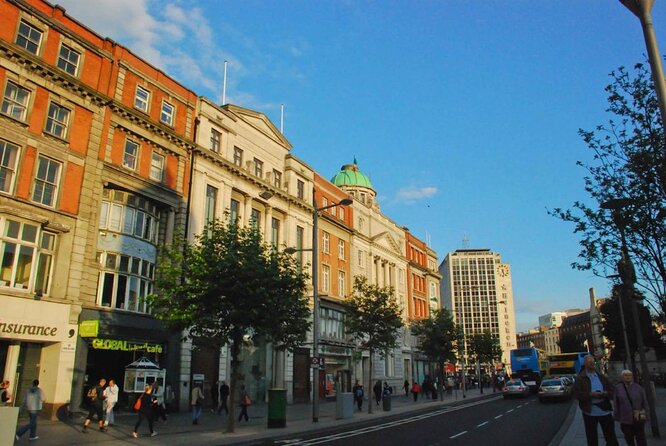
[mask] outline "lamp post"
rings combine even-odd
[[[317,208],[317,202],[313,194],[313,233],[312,248],[306,249],[286,248],[284,251],[290,254],[299,251],[312,251],[312,274],[313,296],[313,323],[312,327],[313,337],[313,360],[317,360],[316,366],[313,370],[313,383],[312,422],[318,422],[319,416],[319,369],[320,365],[319,356],[319,307],[318,284],[318,226],[319,212],[331,208],[338,206],[347,206],[353,203],[353,200],[346,198],[336,203]]]
[[[658,99],[662,121],[666,122],[666,82],[663,75],[660,52],[658,48],[651,15],[651,11],[655,0],[619,0],[623,5],[639,18],[643,33],[654,84]]]
[[[621,293],[626,293],[626,297],[630,298],[636,342],[641,364],[641,371],[649,406],[651,430],[654,438],[660,438],[658,422],[656,414],[654,389],[650,380],[650,374],[645,355],[644,345],[638,312],[634,285],[636,281],[636,277],[634,267],[629,255],[626,239],[626,230],[627,222],[623,213],[623,209],[631,205],[633,200],[625,198],[607,200],[599,206],[603,209],[611,210],[613,221],[620,233],[621,241],[621,257],[617,264],[617,269],[623,285]]]
[[[623,292],[621,289],[618,295],[619,309],[621,321],[621,326],[623,334],[625,353],[623,365],[626,370],[627,364],[627,359],[629,359],[630,349],[629,345],[624,312],[622,296]],[[631,362],[632,370],[636,370],[634,355],[632,355],[630,360]],[[617,275],[611,275],[606,277],[613,279],[622,279],[618,273]]]

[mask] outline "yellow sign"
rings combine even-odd
[[[139,343],[129,341],[110,339],[103,339],[97,338],[92,340],[92,344],[91,345],[93,349],[123,351],[143,351],[149,353],[163,353],[163,348],[161,344]]]
[[[95,337],[98,335],[99,327],[99,320],[84,320],[79,325],[79,333],[81,337]]]

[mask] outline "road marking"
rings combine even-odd
[[[299,442],[303,439],[298,438],[300,439],[296,439],[284,440],[274,441],[275,444],[290,444]]]
[[[463,431],[459,433],[448,438],[452,439],[456,438],[467,433],[467,431]]]
[[[502,414],[499,415],[494,417],[494,419],[498,419],[502,417],[504,415]]]
[[[509,409],[511,410],[507,410],[506,413],[509,413],[513,411],[515,409]]]
[[[522,406],[523,405],[519,405],[515,408],[521,408]]]
[[[477,428],[485,425],[489,423],[490,422],[486,421],[482,423],[477,425]]]

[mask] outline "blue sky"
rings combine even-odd
[[[293,153],[328,178],[356,156],[360,169],[372,179],[384,213],[422,239],[429,238],[441,261],[447,253],[462,248],[465,235],[471,248],[491,248],[511,264],[518,329],[536,326],[539,314],[588,305],[588,288],[595,287],[598,297],[608,294],[609,282],[570,268],[578,253],[578,241],[570,226],[547,215],[546,210],[584,200],[583,171],[575,161],[589,161],[591,154],[577,133],[579,128],[590,130],[608,120],[605,87],[612,69],[644,61],[646,52],[639,21],[616,0],[363,1],[281,1],[57,0],[71,15],[100,33],[125,45],[200,94],[221,102],[224,59],[229,61],[226,101],[263,112],[279,127],[281,103],[285,106],[284,134],[294,146]],[[662,2],[656,2],[652,15],[661,51],[665,51],[666,11]]]

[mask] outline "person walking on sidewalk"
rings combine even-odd
[[[629,370],[625,370],[621,372],[622,381],[615,386],[614,405],[614,419],[620,423],[620,428],[623,433],[628,446],[647,446],[647,442],[644,429],[644,425],[648,418],[649,409],[645,392],[643,388],[633,380],[633,373]]]
[[[87,433],[87,427],[95,416],[97,416],[100,431],[105,431],[104,422],[104,412],[103,408],[104,394],[104,388],[106,384],[106,380],[102,377],[96,385],[91,387],[88,391],[87,396],[89,407],[89,411],[82,428],[82,433]]]
[[[0,385],[0,407],[9,406],[12,401],[12,397],[10,393],[10,380],[4,380]]]
[[[219,407],[217,411],[218,416],[222,412],[223,408],[228,416],[229,411],[228,406],[228,398],[230,394],[230,389],[226,382],[222,380],[219,390]]]
[[[251,405],[251,400],[245,388],[245,385],[241,385],[239,392],[239,404],[241,408],[241,411],[238,418],[239,423],[244,416],[245,421],[249,421],[247,409],[248,406]]]
[[[30,440],[36,440],[40,437],[37,436],[37,421],[41,410],[45,401],[43,390],[39,386],[39,380],[35,379],[31,388],[27,392],[23,401],[23,405],[29,413],[29,422],[17,430],[16,437],[17,442],[29,429],[30,431]]]
[[[354,399],[359,411],[362,411],[362,407],[364,395],[364,391],[362,385],[360,384],[358,380],[356,380],[355,384],[352,390],[353,390]]]
[[[382,392],[382,384],[381,380],[377,380],[374,386],[373,387],[373,392],[375,397],[376,405],[379,406],[380,400],[381,402]]]
[[[156,421],[161,418],[164,424],[167,422],[167,417],[165,408],[164,403],[164,392],[159,385],[157,381],[153,383],[152,389],[152,393],[155,403],[153,406],[153,420]]]
[[[413,396],[414,402],[417,402],[420,390],[421,390],[419,383],[416,381],[414,381],[411,389]]]
[[[132,435],[133,438],[138,438],[138,430],[144,418],[147,419],[151,438],[157,435],[153,427],[153,406],[157,404],[157,400],[152,394],[152,389],[150,385],[146,385],[143,391],[134,407],[138,411],[137,420]]]
[[[118,399],[119,389],[114,380],[110,379],[107,386],[104,390],[103,395],[106,406],[105,411],[105,417],[104,426],[114,425],[115,421],[114,414],[114,407],[117,403]]]
[[[410,388],[409,381],[407,380],[405,380],[403,386],[403,388],[405,392],[405,396],[408,397],[409,397]]]
[[[612,415],[612,406],[611,401],[613,397],[614,389],[607,377],[596,371],[594,356],[589,355],[584,358],[584,367],[577,376],[573,388],[573,395],[578,401],[583,417],[586,436],[588,446],[598,446],[597,423],[601,426],[607,446],[619,446],[614,429],[614,421]]]
[[[192,421],[192,425],[199,425],[199,419],[202,413],[202,409],[204,400],[204,395],[200,384],[195,384],[192,389],[191,394]]]

